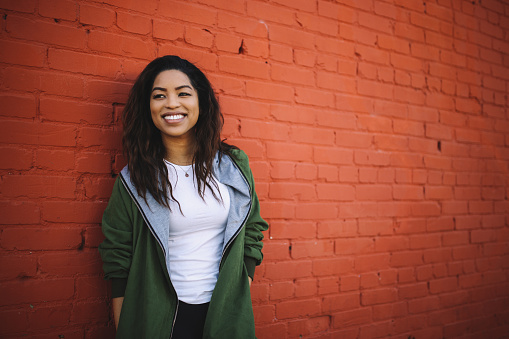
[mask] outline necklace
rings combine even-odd
[[[188,172],[191,168],[192,170],[192,165],[186,170],[179,165],[175,164],[177,166],[183,171],[184,171],[185,175],[185,177],[189,177],[189,174]]]

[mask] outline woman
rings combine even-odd
[[[245,153],[222,142],[220,136],[223,118],[210,83],[202,72],[188,61],[175,56],[165,56],[154,60],[142,71],[132,88],[124,112],[124,129],[123,144],[128,164],[121,172],[115,183],[110,200],[103,217],[103,232],[106,238],[99,248],[104,264],[105,278],[111,280],[114,315],[118,338],[255,338],[254,322],[250,293],[250,286],[256,265],[262,263],[262,232],[269,227],[261,217],[252,174]]]

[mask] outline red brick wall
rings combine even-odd
[[[122,167],[119,118],[131,83],[148,61],[164,54],[177,54],[194,62],[210,75],[225,113],[224,136],[249,153],[265,218],[272,224],[265,238],[265,260],[251,289],[259,338],[455,338],[501,338],[509,333],[509,111],[509,4],[501,0],[263,0],[143,0],[77,0],[0,0],[0,216],[0,329],[2,337],[58,338],[107,338],[113,335],[107,284],[103,281],[97,246],[102,240],[100,221],[116,174]]]

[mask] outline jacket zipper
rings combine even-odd
[[[164,248],[161,243],[159,239],[156,235],[152,229],[151,225],[143,212],[142,208],[141,207],[133,195],[131,191],[125,182],[123,177],[121,174],[120,177],[124,186],[131,197],[131,198],[135,203],[143,218],[153,236],[157,241],[159,245],[160,246],[165,258],[165,267],[166,265],[166,254]],[[176,320],[179,304],[178,295],[177,298],[177,303],[174,316],[170,335],[169,339],[173,338],[172,337],[174,327]],[[166,272],[168,272],[168,268],[166,266]]]
[[[247,180],[247,179],[241,170],[240,170],[235,161],[228,155],[236,168],[242,176],[243,179],[247,185],[250,189],[249,195],[250,197],[250,202],[249,209],[241,225],[237,230],[236,232],[230,239],[226,245],[221,255],[219,268],[220,267],[221,268],[224,256],[228,248],[229,248],[240,232],[245,225],[248,218],[249,217],[252,206],[252,197],[251,188]]]

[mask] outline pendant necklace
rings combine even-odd
[[[191,168],[192,170],[192,165],[186,170],[184,170],[180,165],[174,164],[177,166],[183,171],[184,171],[185,175],[185,177],[189,177],[189,174],[188,172]]]

